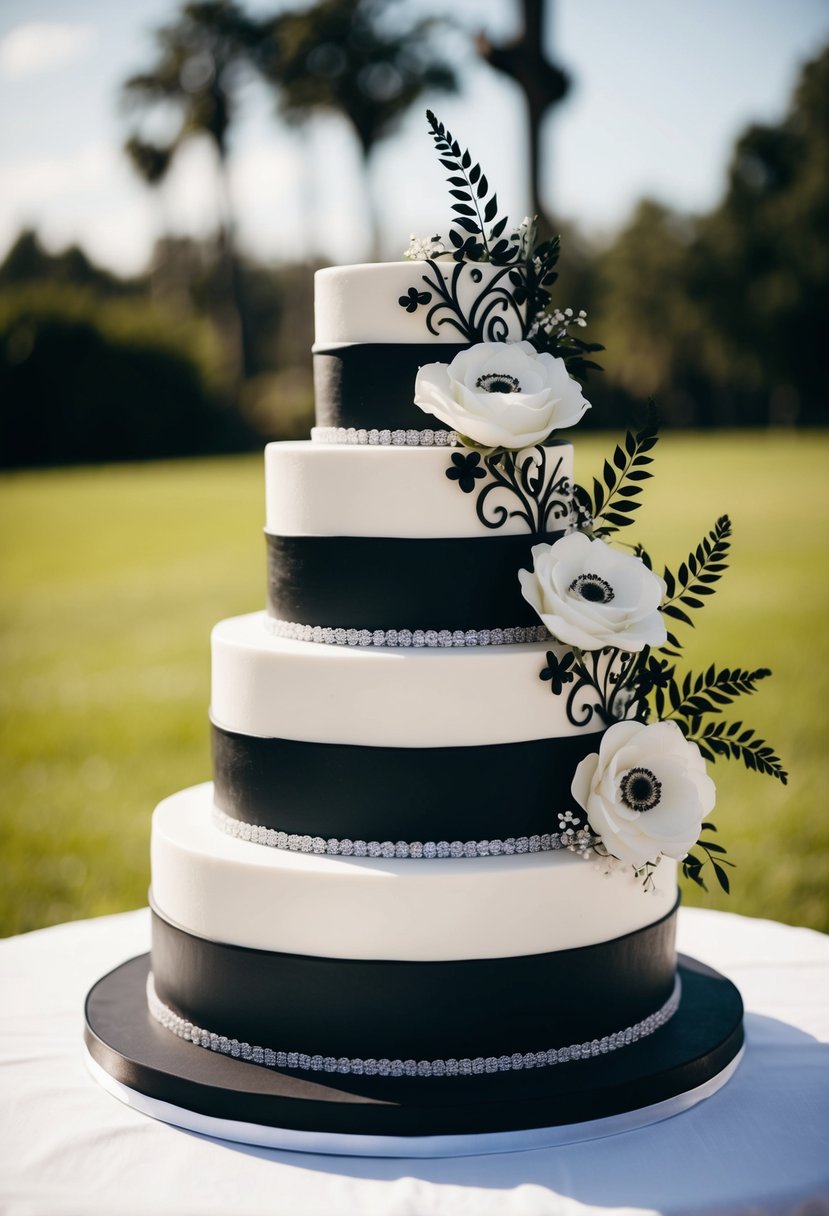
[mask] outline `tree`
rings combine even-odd
[[[151,142],[134,133],[124,147],[135,169],[151,187],[161,186],[179,149],[192,137],[206,137],[215,151],[218,189],[218,245],[222,284],[226,299],[223,329],[228,338],[236,387],[244,376],[247,365],[247,345],[234,244],[234,216],[228,181],[229,134],[235,111],[235,94],[246,63],[260,61],[264,53],[261,25],[247,17],[233,0],[203,0],[185,4],[174,22],[157,30],[158,57],[148,70],[130,77],[123,86],[124,100],[131,109],[174,114],[178,124],[171,138],[164,143]]]
[[[638,399],[653,394],[668,422],[702,425],[749,425],[825,421],[827,393],[826,356],[829,307],[829,252],[825,241],[829,217],[829,49],[805,67],[788,113],[780,124],[748,126],[735,145],[723,199],[708,215],[681,215],[651,201],[643,201],[600,262],[596,332],[608,349],[603,359],[609,384]]]
[[[431,18],[402,22],[394,0],[319,0],[308,9],[277,14],[262,32],[271,49],[270,59],[262,68],[276,91],[279,109],[290,121],[302,122],[319,110],[341,114],[351,126],[360,147],[366,184],[366,201],[372,235],[373,256],[378,258],[379,234],[369,177],[372,152],[412,104],[430,90],[455,90],[456,78],[453,68],[440,58],[430,38],[437,23]]]
[[[540,235],[547,237],[553,235],[553,227],[543,202],[541,190],[541,131],[545,115],[550,108],[564,100],[569,90],[569,79],[563,70],[546,57],[544,51],[544,32],[546,13],[546,0],[522,0],[523,28],[518,37],[510,43],[496,46],[483,34],[478,35],[476,43],[479,54],[494,68],[510,77],[524,93],[527,112],[528,150],[530,196],[532,209],[538,217]]]
[[[751,125],[738,141],[730,166],[728,187],[722,203],[699,223],[699,239],[693,247],[689,288],[703,307],[709,335],[705,354],[711,371],[721,376],[737,399],[748,392],[762,395],[766,403],[765,418],[771,421],[816,421],[826,410],[826,318],[829,314],[829,253],[826,242],[829,214],[829,48],[804,68],[788,113],[780,125]]]

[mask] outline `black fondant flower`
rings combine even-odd
[[[474,490],[476,480],[486,477],[486,470],[480,466],[481,457],[477,451],[466,454],[457,452],[451,455],[452,464],[446,471],[447,478],[458,481],[461,490],[465,493],[470,493]]]
[[[565,684],[572,682],[574,675],[572,668],[574,663],[574,657],[573,653],[567,653],[559,660],[553,651],[546,652],[547,666],[540,672],[540,679],[544,681],[550,681],[552,695],[560,695]]]
[[[428,303],[432,295],[428,292],[418,291],[415,287],[411,287],[406,295],[399,297],[399,303],[401,307],[405,308],[407,312],[414,313],[419,305]]]
[[[645,695],[653,689],[658,688],[662,689],[667,688],[674,674],[674,668],[669,666],[667,660],[659,660],[654,657],[650,656],[645,667],[639,674],[637,680],[638,693],[640,697]]]

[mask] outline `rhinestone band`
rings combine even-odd
[[[420,842],[351,840],[289,833],[233,819],[214,807],[214,823],[219,830],[235,838],[277,849],[307,854],[415,860],[420,859],[454,859],[534,853],[552,851],[568,848],[571,841],[557,833],[491,840]]]
[[[292,640],[353,647],[452,648],[493,646],[546,641],[550,635],[545,626],[514,627],[474,630],[420,630],[398,629],[376,630],[314,626],[267,617],[267,628],[276,636]]]
[[[440,429],[435,430],[429,429],[420,430],[412,429],[372,429],[333,427],[314,427],[311,431],[312,441],[320,443],[350,445],[421,447],[455,447],[461,443],[457,432]]]
[[[151,973],[147,982],[147,998],[151,1017],[180,1038],[217,1053],[275,1068],[338,1074],[423,1077],[444,1077],[477,1075],[543,1067],[605,1055],[645,1038],[666,1024],[675,1013],[680,1003],[681,983],[677,976],[672,994],[662,1007],[638,1023],[602,1038],[540,1051],[461,1059],[413,1060],[336,1057],[287,1052],[256,1046],[200,1028],[174,1012],[158,999]]]

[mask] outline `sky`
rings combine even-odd
[[[829,3],[814,0],[556,0],[546,34],[547,50],[572,77],[573,88],[543,132],[550,151],[544,185],[549,207],[598,239],[609,239],[644,194],[682,211],[701,212],[717,204],[734,140],[749,122],[776,122],[783,116],[800,68],[829,41]],[[121,151],[132,122],[118,102],[123,79],[153,64],[152,30],[171,19],[178,6],[166,0],[2,0],[0,21],[0,257],[23,226],[34,227],[50,250],[78,241],[95,260],[127,275],[143,270],[159,233],[208,235],[216,224],[215,171],[210,148],[196,140],[183,149],[162,191],[150,191],[136,177]],[[429,97],[406,116],[395,135],[377,148],[370,186],[379,217],[384,257],[400,256],[412,232],[425,235],[447,228],[448,197],[422,113],[429,105],[483,165],[505,211],[518,221],[529,210],[521,98],[513,85],[477,60],[468,36],[482,30],[496,43],[519,28],[516,0],[455,0],[450,12],[458,28],[441,35],[442,51],[454,61],[464,84],[460,95]],[[299,131],[285,126],[265,88],[253,80],[244,85],[232,144],[231,185],[241,247],[262,260],[313,257],[336,263],[358,262],[369,255],[365,186],[353,137],[343,120],[321,117]],[[397,0],[413,15],[445,11],[438,0]],[[247,0],[250,12],[284,7],[287,0]]]

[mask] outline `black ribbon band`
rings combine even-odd
[[[345,960],[267,952],[207,941],[170,924],[154,909],[152,921],[152,966],[158,998],[182,1017],[240,1041],[334,1057],[442,1059],[532,1051],[599,1038],[635,1024],[655,1012],[670,998],[675,978],[675,909],[654,925],[611,941],[578,949],[508,958],[437,962]]]
[[[420,344],[358,344],[315,350],[313,356],[316,422],[318,426],[350,427],[368,429],[407,429],[446,428],[444,423],[425,412],[413,403],[415,380],[419,366],[435,362],[449,363],[467,344],[424,343]]]
[[[214,723],[212,727],[213,764],[216,806],[232,819],[290,833],[342,840],[465,841],[541,835],[558,831],[557,814],[573,806],[569,788],[578,762],[599,748],[601,732],[507,744],[435,748],[369,747],[248,736],[228,731]]]
[[[521,594],[517,571],[532,568],[531,548],[539,542],[554,543],[564,532],[453,538],[339,537],[318,536],[284,537],[266,534],[268,557],[268,613],[277,619],[306,625],[355,629],[467,630],[539,625],[539,618]]]

